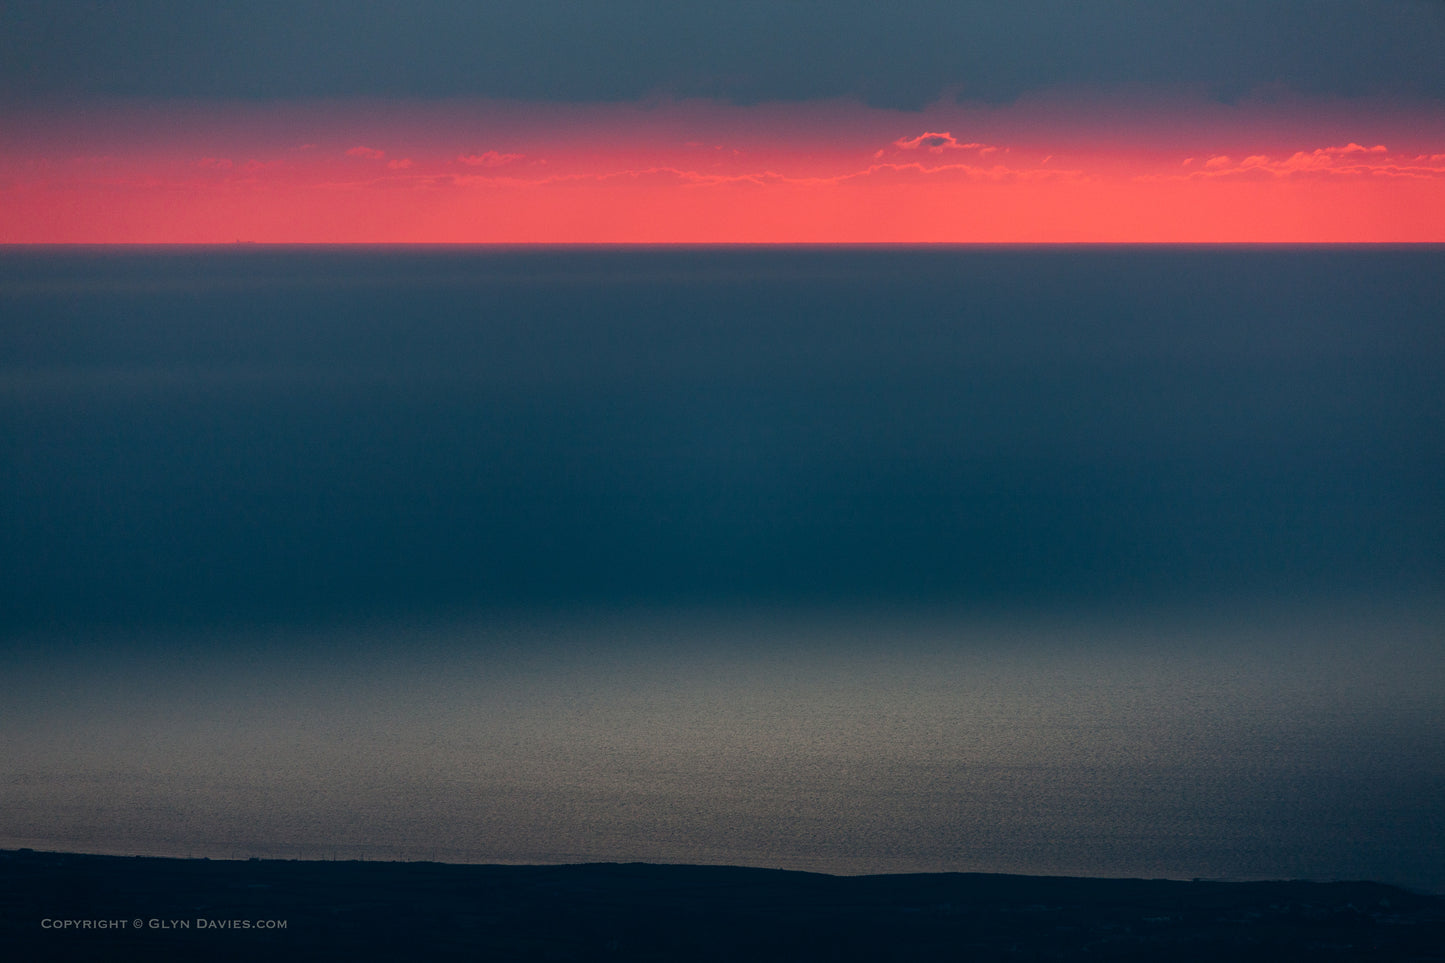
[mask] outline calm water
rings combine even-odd
[[[1372,877],[1445,891],[1445,340],[1445,248],[242,249],[0,251],[0,845],[169,854],[347,856],[523,861],[632,860],[724,862],[858,872],[948,869],[1103,875]]]

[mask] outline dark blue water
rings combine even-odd
[[[1445,747],[1445,247],[1043,248],[285,249],[0,250],[0,845],[199,855],[356,855],[526,861],[643,859],[787,866],[845,872],[941,869],[1112,875],[1370,877],[1442,889]]]
[[[1445,251],[1431,248],[1120,248],[499,250],[287,249],[7,252],[0,261],[0,416],[3,420],[4,619],[13,626],[68,621],[244,620],[471,605],[952,599],[989,604],[1158,598],[1214,593],[1439,588],[1445,575]]]

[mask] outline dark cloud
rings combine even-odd
[[[933,153],[940,153],[946,150],[957,149],[991,151],[998,149],[990,145],[978,142],[961,143],[948,131],[941,132],[925,132],[912,138],[901,138],[893,142],[892,146],[902,150],[910,150],[925,149]]]
[[[1445,98],[1445,5],[1434,0],[1189,0],[1020,0],[1004,5],[931,0],[886,4],[865,0],[784,3],[756,0],[696,4],[662,0],[531,0],[527,3],[466,0],[295,0],[275,2],[0,0],[0,95],[12,103],[40,96],[87,95],[230,98],[487,96],[536,100],[615,101],[655,96],[714,97],[743,102],[854,96],[878,106],[916,108],[945,95],[1004,102],[1032,90],[1059,85],[1144,84],[1196,87],[1225,100],[1274,85],[1325,95],[1400,94]]]
[[[933,151],[937,151],[947,148],[957,148],[962,147],[950,132],[926,132],[912,138],[901,138],[894,142],[893,146],[903,149],[911,149],[926,148]]]

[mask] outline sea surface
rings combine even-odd
[[[1445,892],[1445,246],[299,248],[237,247],[0,249],[0,847],[195,856],[729,863],[851,873],[955,870],[1105,876],[1374,879]]]

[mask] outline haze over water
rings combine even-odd
[[[10,249],[0,254],[4,650],[0,650],[0,845],[110,852],[529,861],[652,860],[782,866],[844,873],[942,870],[1157,876],[1372,878],[1441,890],[1445,523],[1445,249],[1426,247],[1304,248]]]

